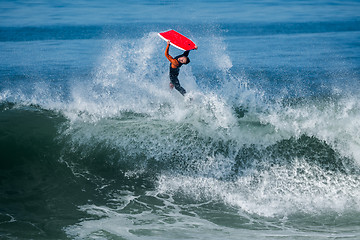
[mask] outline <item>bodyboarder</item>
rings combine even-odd
[[[188,56],[190,51],[186,51],[182,54],[174,58],[170,55],[169,54],[170,41],[167,41],[167,46],[165,50],[165,54],[166,58],[170,61],[170,71],[169,75],[170,79],[170,87],[171,89],[175,87],[176,90],[180,92],[183,96],[186,94],[186,90],[181,86],[179,81],[178,78],[180,68],[184,63],[185,65],[191,62]],[[197,48],[198,47],[194,48],[197,49]]]

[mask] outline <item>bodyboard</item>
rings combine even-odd
[[[164,32],[158,33],[159,36],[166,41],[170,40],[170,44],[179,49],[184,51],[191,50],[195,49],[196,47],[195,43],[193,41],[179,33],[174,30],[169,30]]]

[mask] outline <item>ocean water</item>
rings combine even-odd
[[[0,239],[352,239],[360,238],[360,1],[339,1],[333,0],[303,1],[270,0],[266,1],[187,1],[146,0],[132,1],[44,1],[15,1],[1,0],[0,8]],[[179,79],[188,93],[185,97],[169,89],[168,62],[164,55],[166,44],[156,33],[173,28],[191,38],[200,48],[190,53],[191,64],[181,67]],[[169,53],[174,56],[182,52],[172,47]]]

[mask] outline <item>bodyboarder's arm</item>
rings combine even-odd
[[[167,46],[165,50],[165,55],[167,59],[171,62],[172,68],[177,68],[179,66],[179,62],[170,55],[169,54],[170,41],[168,41],[167,44]]]
[[[188,57],[190,50],[185,51],[182,55],[183,56],[184,56]]]

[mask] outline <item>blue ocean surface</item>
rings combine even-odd
[[[251,1],[230,0],[222,1],[125,0],[21,1],[1,0],[0,5],[0,239],[295,239],[360,239],[360,2],[355,0],[287,1],[283,0]],[[174,89],[169,89],[169,63],[164,54],[166,43],[156,33],[172,28],[192,39],[200,48],[189,53],[191,63],[181,67],[179,81],[188,93],[184,97]],[[177,56],[183,52],[170,46],[170,55]]]

